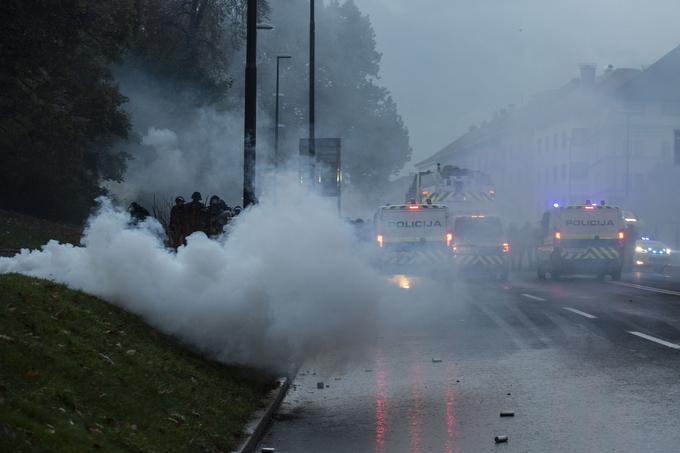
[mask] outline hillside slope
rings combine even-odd
[[[244,425],[261,400],[274,385],[273,379],[257,371],[211,362],[183,348],[174,340],[156,332],[136,317],[98,299],[47,281],[16,275],[0,275],[0,451],[82,451],[99,448],[105,451],[210,451],[228,451],[236,446]]]

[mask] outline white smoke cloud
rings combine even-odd
[[[212,241],[200,232],[189,236],[187,247],[180,247],[176,254],[163,247],[161,226],[152,219],[137,227],[129,227],[129,215],[104,199],[98,213],[91,218],[80,247],[50,241],[41,251],[25,252],[14,258],[0,258],[0,273],[14,272],[53,280],[98,296],[141,316],[159,330],[178,337],[218,360],[272,368],[330,353],[340,357],[372,338],[377,306],[381,298],[388,294],[386,279],[372,269],[363,253],[357,249],[351,228],[338,218],[333,202],[307,193],[291,178],[287,185],[279,179],[274,197],[267,191],[260,204],[244,212],[231,227],[230,235]],[[164,137],[171,147],[173,135],[159,130],[156,137]]]

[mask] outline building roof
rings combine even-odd
[[[620,88],[619,93],[624,99],[636,101],[680,101],[680,46],[678,46],[642,72],[639,76],[634,78],[626,83]]]
[[[549,122],[556,113],[587,107],[587,105],[596,105],[598,96],[617,97],[625,101],[680,101],[680,46],[678,46],[655,63],[644,70],[629,68],[608,69],[598,77],[592,90],[584,92],[584,87],[581,80],[577,78],[572,80],[558,89],[550,90],[537,94],[531,102],[525,106],[479,127],[474,127],[448,145],[429,157],[415,164],[416,169],[424,169],[440,162],[449,162],[453,157],[473,148],[478,144],[495,138],[503,132],[508,126],[526,121],[532,124],[538,122]]]

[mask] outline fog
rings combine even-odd
[[[541,91],[558,87],[577,75],[579,63],[592,62],[602,68],[608,65],[639,68],[652,63],[680,43],[680,28],[676,25],[680,12],[680,3],[674,0],[576,0],[556,1],[534,0],[428,0],[415,2],[407,0],[354,0],[364,13],[368,13],[376,32],[378,50],[382,52],[381,81],[392,92],[409,129],[416,162],[441,149],[474,124],[489,118],[493,112],[509,104],[523,105]]]
[[[165,248],[162,242],[163,230],[153,218],[136,227],[131,226],[128,214],[102,198],[99,212],[90,219],[80,247],[51,241],[40,251],[26,251],[14,258],[0,258],[0,273],[15,272],[53,280],[98,296],[141,316],[161,331],[177,337],[205,354],[223,361],[241,363],[283,371],[292,363],[332,355],[336,366],[360,357],[376,336],[378,306],[386,301],[394,302],[398,288],[370,266],[370,252],[358,245],[351,227],[339,219],[332,201],[308,193],[298,184],[294,174],[281,176],[277,185],[264,192],[261,203],[243,213],[230,227],[230,234],[217,240],[208,239],[203,233],[194,233],[176,253]],[[280,199],[290,200],[285,205]]]

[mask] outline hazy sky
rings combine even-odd
[[[471,125],[491,116],[493,112],[511,103],[520,105],[542,90],[558,87],[578,74],[578,63],[597,63],[599,73],[608,63],[618,67],[638,67],[655,61],[680,43],[680,0],[354,0],[363,12],[369,15],[377,35],[378,48],[383,54],[381,74],[383,84],[390,89],[409,128],[415,161],[425,158],[450,142]]]

